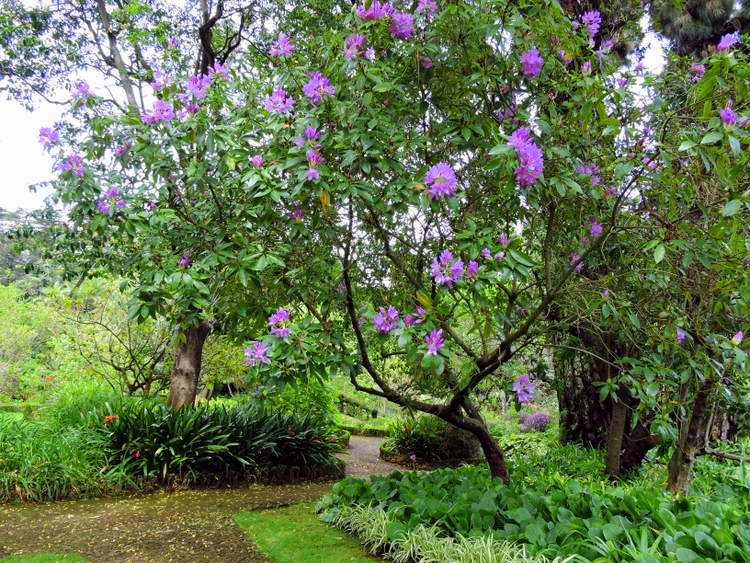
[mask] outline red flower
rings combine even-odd
[[[107,424],[115,421],[118,420],[119,417],[116,415],[108,415],[104,417],[104,424]]]
[[[138,450],[135,450],[131,451],[131,456],[136,459],[140,458],[141,456],[141,452]]]

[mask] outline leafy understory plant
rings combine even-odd
[[[438,525],[426,526],[420,525],[413,529],[405,532],[392,541],[388,539],[388,529],[398,524],[386,511],[374,505],[345,507],[333,515],[327,513],[322,516],[337,527],[358,536],[373,554],[382,553],[397,563],[406,563],[414,561],[420,563],[490,563],[503,562],[526,563],[543,563],[551,560],[543,557],[535,557],[527,554],[525,546],[495,539],[489,536],[471,538],[460,535],[453,537],[444,536]],[[564,563],[573,559],[569,558],[555,558],[554,562]]]

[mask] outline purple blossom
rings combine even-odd
[[[614,46],[614,41],[611,39],[605,39],[601,44],[599,48],[596,53],[600,59],[610,52]]]
[[[48,147],[55,144],[59,141],[59,133],[55,129],[46,127],[42,127],[39,131],[39,141],[43,146]]]
[[[417,306],[415,312],[407,315],[404,318],[404,324],[409,327],[414,325],[418,325],[425,321],[427,311],[421,306]]]
[[[505,252],[501,251],[499,251],[493,256],[494,260],[499,261],[503,260],[505,257]]]
[[[364,46],[366,39],[362,34],[352,34],[345,40],[344,47],[344,55],[347,61],[351,61],[355,58],[364,54]]]
[[[130,143],[125,142],[121,144],[116,146],[113,150],[114,153],[116,157],[121,157],[128,153],[131,147]]]
[[[678,327],[676,330],[676,339],[679,345],[683,344],[685,340],[687,335],[686,331],[681,328]]]
[[[383,334],[388,334],[397,328],[399,321],[399,314],[397,309],[392,306],[388,306],[388,308],[383,307],[379,307],[379,311],[373,318],[373,325],[377,331]]]
[[[522,404],[528,403],[533,400],[535,391],[535,384],[530,381],[529,375],[525,374],[518,377],[514,382],[512,386],[512,389],[516,394],[518,402]]]
[[[424,181],[428,187],[427,192],[431,199],[435,200],[440,198],[454,196],[457,186],[457,179],[454,171],[448,163],[444,162],[439,162],[428,170],[425,176]]]
[[[424,55],[420,55],[419,54],[418,59],[420,65],[423,69],[428,70],[432,68],[433,64],[432,59],[428,56]]]
[[[608,299],[610,294],[610,290],[608,288],[604,288],[601,292],[601,294],[604,299]]]
[[[87,82],[83,80],[78,80],[73,83],[71,91],[72,95],[77,98],[83,98],[88,97],[93,95],[93,94]]]
[[[161,71],[157,70],[153,74],[153,81],[149,84],[154,90],[158,91],[169,85],[170,79],[168,75]]]
[[[82,177],[85,173],[85,169],[82,158],[80,155],[73,153],[64,158],[62,162],[59,165],[59,169],[63,171],[69,171],[77,176]]]
[[[269,54],[274,57],[285,57],[290,55],[294,52],[296,48],[290,41],[288,36],[284,33],[280,32],[276,40],[272,45],[269,51]]]
[[[592,67],[592,62],[590,61],[585,61],[581,66],[581,72],[586,75],[591,73]]]
[[[474,260],[470,260],[468,264],[466,270],[466,274],[469,279],[475,279],[478,274],[480,266],[478,262]]]
[[[368,9],[363,6],[358,6],[355,11],[357,16],[364,20],[377,20],[389,17],[393,14],[394,8],[387,2],[381,2],[378,0],[373,0]]]
[[[369,47],[365,50],[364,54],[364,58],[369,61],[373,61],[376,57],[376,53],[373,47]]]
[[[157,206],[156,202],[151,201],[147,201],[145,205],[146,210],[150,211],[154,211],[157,207]]]
[[[693,76],[693,80],[698,80],[702,77],[705,72],[706,68],[703,64],[694,63],[689,66],[689,71]]]
[[[408,40],[414,35],[414,19],[412,14],[401,12],[395,12],[391,17],[391,23],[389,27],[389,31],[393,37],[403,40]]]
[[[743,331],[738,331],[733,337],[731,341],[734,346],[739,346],[743,340],[745,335]]]
[[[262,168],[264,165],[264,160],[263,156],[259,154],[256,154],[250,157],[249,158],[249,162],[256,168]]]
[[[488,247],[484,247],[481,252],[482,257],[486,259],[491,260],[492,258],[492,254],[489,248]]]
[[[621,77],[616,80],[617,87],[621,88],[625,88],[629,83],[629,79],[626,77]]]
[[[261,341],[255,341],[252,342],[250,347],[245,348],[244,352],[246,359],[245,361],[246,365],[253,367],[261,363],[264,364],[269,364],[269,359],[267,355],[268,351],[268,346]]]
[[[559,50],[559,54],[562,61],[565,66],[568,66],[573,60],[571,56],[567,54],[567,52],[563,50]]]
[[[271,95],[264,99],[263,103],[265,110],[271,113],[277,113],[282,114],[286,113],[292,109],[295,103],[294,99],[290,96],[287,96],[287,94],[283,88],[275,88]]]
[[[106,201],[102,200],[98,200],[96,204],[96,208],[100,213],[108,215],[110,213],[111,209],[111,208],[110,204]]]
[[[115,203],[116,207],[120,208],[118,209],[123,209],[127,207],[127,202],[122,198],[118,198]]]
[[[594,37],[599,31],[601,24],[601,16],[600,12],[596,10],[592,10],[584,13],[581,17],[581,23],[585,26],[590,37]]]
[[[166,42],[168,47],[176,48],[179,44],[179,39],[176,37],[169,37]]]
[[[581,261],[582,255],[577,251],[573,251],[570,255],[569,260],[570,266],[573,267],[575,272],[581,272],[585,264]]]
[[[534,183],[541,175],[543,171],[543,154],[541,150],[534,142],[531,138],[530,129],[523,127],[515,131],[510,138],[508,144],[515,149],[519,161],[519,165],[514,172],[518,183],[522,186],[528,186]]]
[[[726,34],[721,37],[719,42],[716,47],[717,52],[722,52],[726,51],[736,44],[740,42],[739,32],[733,32],[735,33]]]
[[[508,236],[504,232],[500,234],[498,238],[498,242],[500,246],[504,248],[510,245],[512,241],[512,238]]]
[[[726,125],[734,125],[737,123],[738,117],[737,113],[731,108],[731,99],[721,111],[720,109],[720,117],[722,121]]]
[[[550,418],[545,412],[537,412],[532,414],[521,414],[519,417],[521,430],[525,432],[536,431],[543,432],[548,426],[550,422]]]
[[[589,233],[592,238],[596,238],[600,236],[603,232],[603,225],[597,222],[596,216],[591,219],[591,225]]]
[[[209,77],[212,81],[217,78],[228,79],[229,75],[228,70],[224,65],[217,61],[213,66],[209,67]]]
[[[119,195],[119,190],[116,188],[112,187],[105,191],[103,195],[105,198],[110,199],[117,198]]]
[[[442,329],[438,329],[430,332],[425,338],[425,342],[427,345],[427,355],[437,355],[438,351],[443,348],[445,344]]]
[[[309,80],[303,87],[303,92],[305,96],[309,98],[314,105],[322,103],[324,95],[333,95],[335,92],[335,88],[330,83],[329,79],[327,78],[319,72],[313,72],[308,74]]]
[[[313,182],[317,182],[320,178],[320,171],[316,168],[309,168],[306,175],[307,180]]]
[[[538,49],[534,47],[523,53],[520,58],[523,69],[523,74],[527,77],[535,77],[539,75],[543,66],[544,60],[540,55]]]
[[[431,267],[431,273],[433,278],[438,285],[445,285],[449,287],[460,280],[463,275],[464,269],[464,264],[462,260],[458,258],[454,258],[453,254],[448,250],[443,250],[438,257],[433,260]]]
[[[303,209],[299,208],[295,208],[295,209],[289,212],[288,216],[293,219],[300,220],[304,217],[305,213]]]
[[[154,101],[153,107],[151,112],[146,112],[142,115],[142,119],[145,124],[152,124],[160,122],[169,122],[175,118],[175,113],[172,105],[165,101],[158,99]]]
[[[416,10],[417,13],[426,15],[428,18],[433,16],[437,10],[437,6],[435,0],[419,0]]]
[[[306,153],[306,157],[309,165],[314,168],[318,167],[319,165],[323,163],[324,159],[321,153],[316,150],[312,149],[308,149]]]
[[[640,161],[650,170],[654,170],[658,167],[658,162],[655,155],[645,155]]]
[[[192,75],[185,83],[185,88],[197,99],[204,99],[207,93],[207,90],[211,83],[211,79],[206,75]]]
[[[271,334],[279,338],[286,338],[290,336],[291,332],[289,328],[285,325],[290,321],[290,313],[283,308],[280,308],[268,318],[268,324],[271,328]]]
[[[617,187],[613,186],[611,186],[606,189],[605,194],[608,197],[617,197],[618,195],[618,191]]]
[[[178,261],[178,265],[183,268],[187,268],[191,263],[191,259],[190,258],[186,256],[182,256]]]
[[[315,127],[307,126],[304,131],[304,136],[307,141],[314,146],[320,146],[316,143],[320,138],[321,134]]]

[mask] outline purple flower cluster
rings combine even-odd
[[[358,6],[355,11],[357,16],[364,20],[378,20],[390,17],[394,12],[394,8],[387,2],[381,2],[378,0],[372,0],[372,1],[368,9],[363,6]]]
[[[74,82],[71,91],[72,95],[77,98],[84,98],[92,96],[93,94],[87,82],[83,80],[79,80]]]
[[[391,305],[386,308],[384,307],[379,307],[379,311],[373,318],[373,325],[377,331],[383,334],[387,334],[398,328],[399,318],[399,314],[397,309]]]
[[[153,74],[153,79],[150,85],[156,92],[164,88],[170,84],[170,77],[162,71],[156,70]]]
[[[734,125],[737,123],[738,117],[737,113],[732,109],[732,105],[731,99],[721,111],[720,109],[720,117],[722,122],[726,125]]]
[[[82,157],[79,155],[74,153],[69,155],[62,160],[59,165],[59,169],[62,171],[69,171],[79,177],[83,177],[85,173],[85,169]]]
[[[250,164],[256,168],[263,168],[264,164],[264,160],[263,156],[259,154],[256,154],[250,157],[249,156],[249,160]]]
[[[437,6],[435,0],[419,0],[416,12],[420,14],[424,14],[428,18],[433,16],[437,10]]]
[[[433,200],[445,197],[449,197],[455,195],[457,184],[457,179],[454,171],[448,163],[444,162],[441,162],[431,167],[427,172],[424,179],[425,184],[428,186],[427,193]]]
[[[576,169],[576,173],[589,177],[590,181],[592,185],[598,185],[601,183],[600,170],[597,164],[592,163],[590,164],[583,164],[579,165]]]
[[[282,88],[275,88],[271,94],[263,100],[264,109],[270,113],[275,113],[284,114],[291,110],[296,103],[292,97],[287,95],[286,91]]]
[[[405,325],[409,327],[420,324],[424,321],[427,313],[425,309],[421,306],[417,306],[415,312],[406,315],[403,320]]]
[[[529,375],[525,374],[518,377],[514,382],[512,386],[512,389],[515,393],[519,403],[524,404],[533,401],[535,390],[535,384],[530,379]]]
[[[229,79],[229,74],[228,69],[224,65],[217,61],[214,65],[209,67],[209,77],[212,81],[217,78],[225,79]]]
[[[467,265],[466,270],[466,274],[467,278],[474,280],[478,275],[480,267],[479,263],[475,260],[470,260]]]
[[[129,152],[131,147],[130,143],[124,142],[114,147],[113,152],[116,157],[122,157]]]
[[[723,52],[729,50],[733,46],[741,41],[739,36],[739,32],[733,32],[735,33],[726,34],[721,37],[719,42],[716,47],[717,52]]]
[[[734,346],[738,346],[741,344],[744,339],[745,335],[743,331],[739,331],[732,337],[731,342]]]
[[[269,51],[269,54],[274,57],[285,57],[290,55],[294,52],[296,48],[290,41],[288,36],[284,33],[280,32],[276,40],[272,45]]]
[[[408,40],[414,35],[414,20],[413,15],[403,12],[396,12],[392,15],[389,30],[392,36],[398,39],[404,40]]]
[[[545,412],[537,412],[530,414],[521,414],[519,417],[521,430],[525,432],[534,431],[543,432],[548,426],[550,422],[550,418]]]
[[[543,66],[544,60],[540,55],[537,48],[534,47],[521,54],[520,61],[522,65],[523,73],[526,77],[535,77],[539,75]]]
[[[303,135],[298,136],[294,137],[293,142],[297,147],[303,147],[308,142],[312,147],[317,148],[321,146],[318,142],[321,136],[320,132],[314,127],[307,126],[304,130]]]
[[[703,64],[694,63],[689,67],[689,71],[693,76],[693,80],[696,81],[702,77],[705,72],[706,68]]]
[[[309,79],[302,89],[305,96],[309,98],[315,106],[323,102],[323,96],[328,95],[333,95],[335,92],[335,88],[330,83],[329,79],[319,72],[313,72],[309,73]]]
[[[187,256],[183,256],[178,260],[178,265],[182,268],[187,268],[191,263],[191,259]]]
[[[162,122],[169,122],[175,118],[175,114],[173,106],[169,103],[162,100],[158,99],[154,101],[152,110],[149,112],[147,111],[142,114],[142,120],[144,124],[152,124]]]
[[[570,266],[573,267],[575,272],[579,273],[583,270],[584,266],[581,253],[577,251],[573,251],[570,255],[569,260]]]
[[[48,147],[59,142],[59,133],[55,129],[46,127],[42,127],[39,131],[39,141],[44,147]]]
[[[589,231],[591,238],[596,238],[600,236],[603,232],[603,225],[597,222],[597,217],[592,217],[591,222],[591,226]]]
[[[307,179],[310,181],[317,181],[320,177],[319,166],[323,163],[324,159],[321,153],[314,149],[309,149],[306,153],[306,157],[308,162],[309,168],[307,172]]]
[[[683,345],[685,340],[687,336],[687,332],[681,328],[677,327],[679,328],[676,328],[676,339],[679,345]]]
[[[590,61],[585,61],[581,66],[581,70],[582,74],[587,75],[591,73],[592,69],[592,62]]]
[[[295,209],[289,212],[288,215],[291,218],[297,220],[301,220],[304,216],[304,210],[300,208],[295,208]]]
[[[531,138],[530,129],[523,127],[515,131],[510,138],[508,144],[515,149],[519,161],[519,165],[515,171],[516,181],[523,187],[533,184],[541,175],[543,171],[543,154],[541,150]]]
[[[450,287],[462,278],[464,271],[464,262],[459,258],[454,258],[453,254],[448,250],[443,250],[438,257],[433,260],[431,267],[431,273],[433,278],[438,285],[444,285]]]
[[[365,48],[366,39],[363,35],[357,34],[352,34],[345,40],[344,49],[344,55],[347,61],[351,61],[358,57],[363,57],[368,60],[372,61],[375,57],[375,52],[373,48]]]
[[[438,329],[430,332],[425,338],[425,342],[427,346],[427,355],[437,355],[438,351],[444,347],[445,343],[442,329]]]
[[[244,352],[246,359],[245,361],[246,365],[254,367],[259,364],[269,364],[269,359],[267,355],[268,351],[268,346],[261,341],[252,341],[249,347],[245,348]]]
[[[192,75],[185,83],[185,87],[196,99],[200,100],[204,98],[211,83],[211,78],[206,75]]]
[[[285,325],[290,321],[290,313],[283,308],[280,308],[268,318],[268,323],[271,328],[271,334],[279,338],[285,338],[289,337],[291,333],[289,328]]]
[[[599,31],[602,21],[600,12],[596,10],[592,10],[584,13],[581,17],[581,24],[585,26],[590,38],[593,38]]]
[[[107,215],[111,213],[113,203],[116,208],[125,208],[127,205],[126,201],[121,197],[119,191],[115,188],[110,188],[103,193],[101,199],[97,201],[96,206],[99,212]]]

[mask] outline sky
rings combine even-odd
[[[0,98],[0,169],[2,173],[0,184],[0,207],[12,211],[22,208],[27,210],[42,207],[46,197],[50,195],[49,190],[41,190],[34,193],[29,190],[29,185],[53,178],[53,161],[45,152],[37,140],[40,127],[52,126],[61,115],[64,107],[40,101],[33,112],[29,112],[16,102]],[[664,43],[650,32],[643,41],[648,45],[644,62],[647,70],[653,73],[659,73],[664,65]],[[644,18],[641,24],[646,29],[648,21]]]

